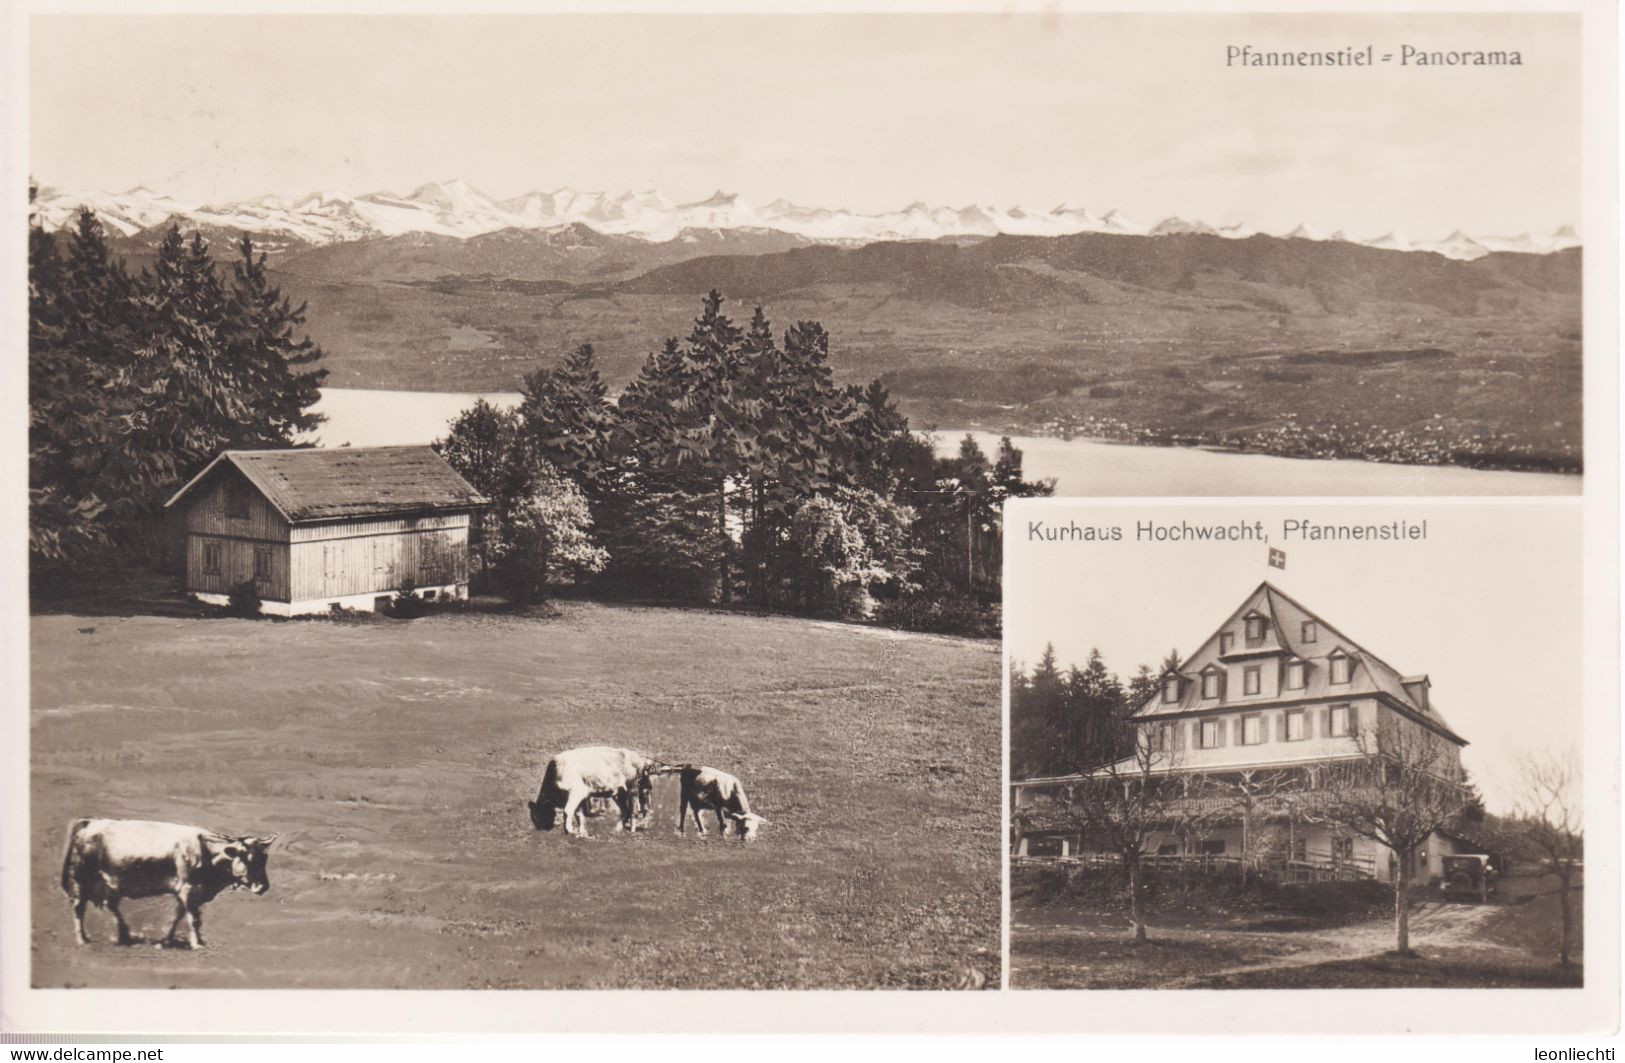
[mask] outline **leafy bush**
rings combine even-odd
[[[255,618],[261,615],[262,602],[257,590],[256,582],[251,578],[235,585],[230,592],[227,607],[232,615],[249,618]]]
[[[999,606],[964,597],[937,597],[919,594],[878,601],[873,616],[879,623],[904,630],[997,639],[1001,632],[1001,614]]]
[[[408,577],[388,604],[386,612],[393,619],[412,619],[422,616],[429,611],[429,603],[419,595],[414,581]]]

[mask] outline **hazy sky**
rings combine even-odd
[[[460,177],[498,198],[566,185],[589,190],[658,187],[677,200],[701,199],[720,186],[762,203],[780,195],[801,203],[886,211],[913,201],[1114,207],[1147,224],[1172,214],[1287,228],[1299,221],[1364,237],[1394,229],[1424,240],[1458,227],[1481,233],[1544,231],[1579,220],[1579,21],[1574,15],[1274,16],[1068,15],[354,17],[350,16],[43,16],[32,19],[31,172],[45,185],[116,190],[143,184],[185,199],[220,200],[270,193],[408,191],[424,181]],[[1371,44],[1397,53],[1399,47],[1519,50],[1522,67],[1265,70],[1225,67],[1226,45],[1325,50]]]
[[[1155,669],[1171,648],[1188,657],[1258,585],[1266,579],[1402,673],[1430,675],[1433,701],[1455,730],[1470,742],[1463,757],[1493,811],[1503,811],[1513,788],[1516,756],[1525,750],[1581,748],[1582,697],[1580,508],[1577,504],[1440,505],[1423,503],[1388,505],[1092,506],[1086,503],[1042,505],[1012,513],[1007,523],[1004,623],[1010,654],[1028,666],[1053,642],[1060,663],[1082,665],[1097,646],[1111,669],[1127,681],[1142,662]],[[1130,541],[1139,519],[1164,523],[1232,521],[1262,519],[1274,545],[1288,553],[1285,571],[1267,566],[1268,546],[1250,542],[1227,544],[1038,544],[1024,539],[1028,519],[1122,525]],[[1427,543],[1281,543],[1276,531],[1283,517],[1342,523],[1427,519]]]

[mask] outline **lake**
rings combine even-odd
[[[1573,475],[1472,469],[1449,466],[1410,466],[1350,460],[1311,460],[1183,447],[1146,447],[1086,439],[1016,436],[1011,440],[1024,452],[1024,475],[1029,479],[1055,477],[1058,496],[1364,496],[1579,495],[1583,478]],[[328,388],[315,408],[329,419],[315,436],[322,444],[365,446],[426,443],[445,435],[450,420],[480,397],[498,406],[518,405],[520,394],[505,392],[477,394]],[[937,449],[944,454],[955,453],[965,431],[944,429],[936,433]],[[999,435],[975,430],[971,433],[991,459],[997,452]]]

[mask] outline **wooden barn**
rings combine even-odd
[[[225,451],[167,501],[166,508],[179,511],[185,532],[186,591],[201,601],[225,605],[234,588],[252,579],[265,612],[283,616],[327,611],[336,607],[377,610],[408,583],[429,599],[467,596],[469,530],[474,511],[487,502],[429,446]]]

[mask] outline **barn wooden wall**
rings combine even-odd
[[[294,527],[289,577],[294,601],[394,591],[409,577],[420,587],[468,581],[468,514],[453,514],[411,518],[366,520]]]
[[[257,546],[270,548],[270,577],[256,581],[256,589],[261,599],[287,601],[289,589],[288,541],[291,527],[268,501],[239,473],[225,465],[212,476],[210,481],[187,500],[184,521],[186,532],[186,586],[189,591],[228,594],[238,585],[254,577],[254,551]],[[247,518],[227,517],[225,500],[228,482],[240,486],[248,502]],[[220,570],[216,575],[204,572],[204,541],[219,542],[221,557]]]
[[[187,500],[186,528],[189,533],[233,537],[286,543],[289,539],[289,525],[269,502],[232,467],[223,462],[203,490],[195,493]],[[236,482],[246,494],[249,502],[247,519],[226,517],[225,496],[228,482]]]
[[[270,557],[269,577],[256,581],[256,591],[262,600],[288,601],[289,579],[288,545],[284,543],[262,543],[244,539],[189,534],[187,538],[186,562],[188,591],[228,594],[238,585],[254,577],[254,552],[256,547],[268,550]],[[219,543],[221,556],[220,569],[216,575],[204,572],[204,546],[206,542]]]

